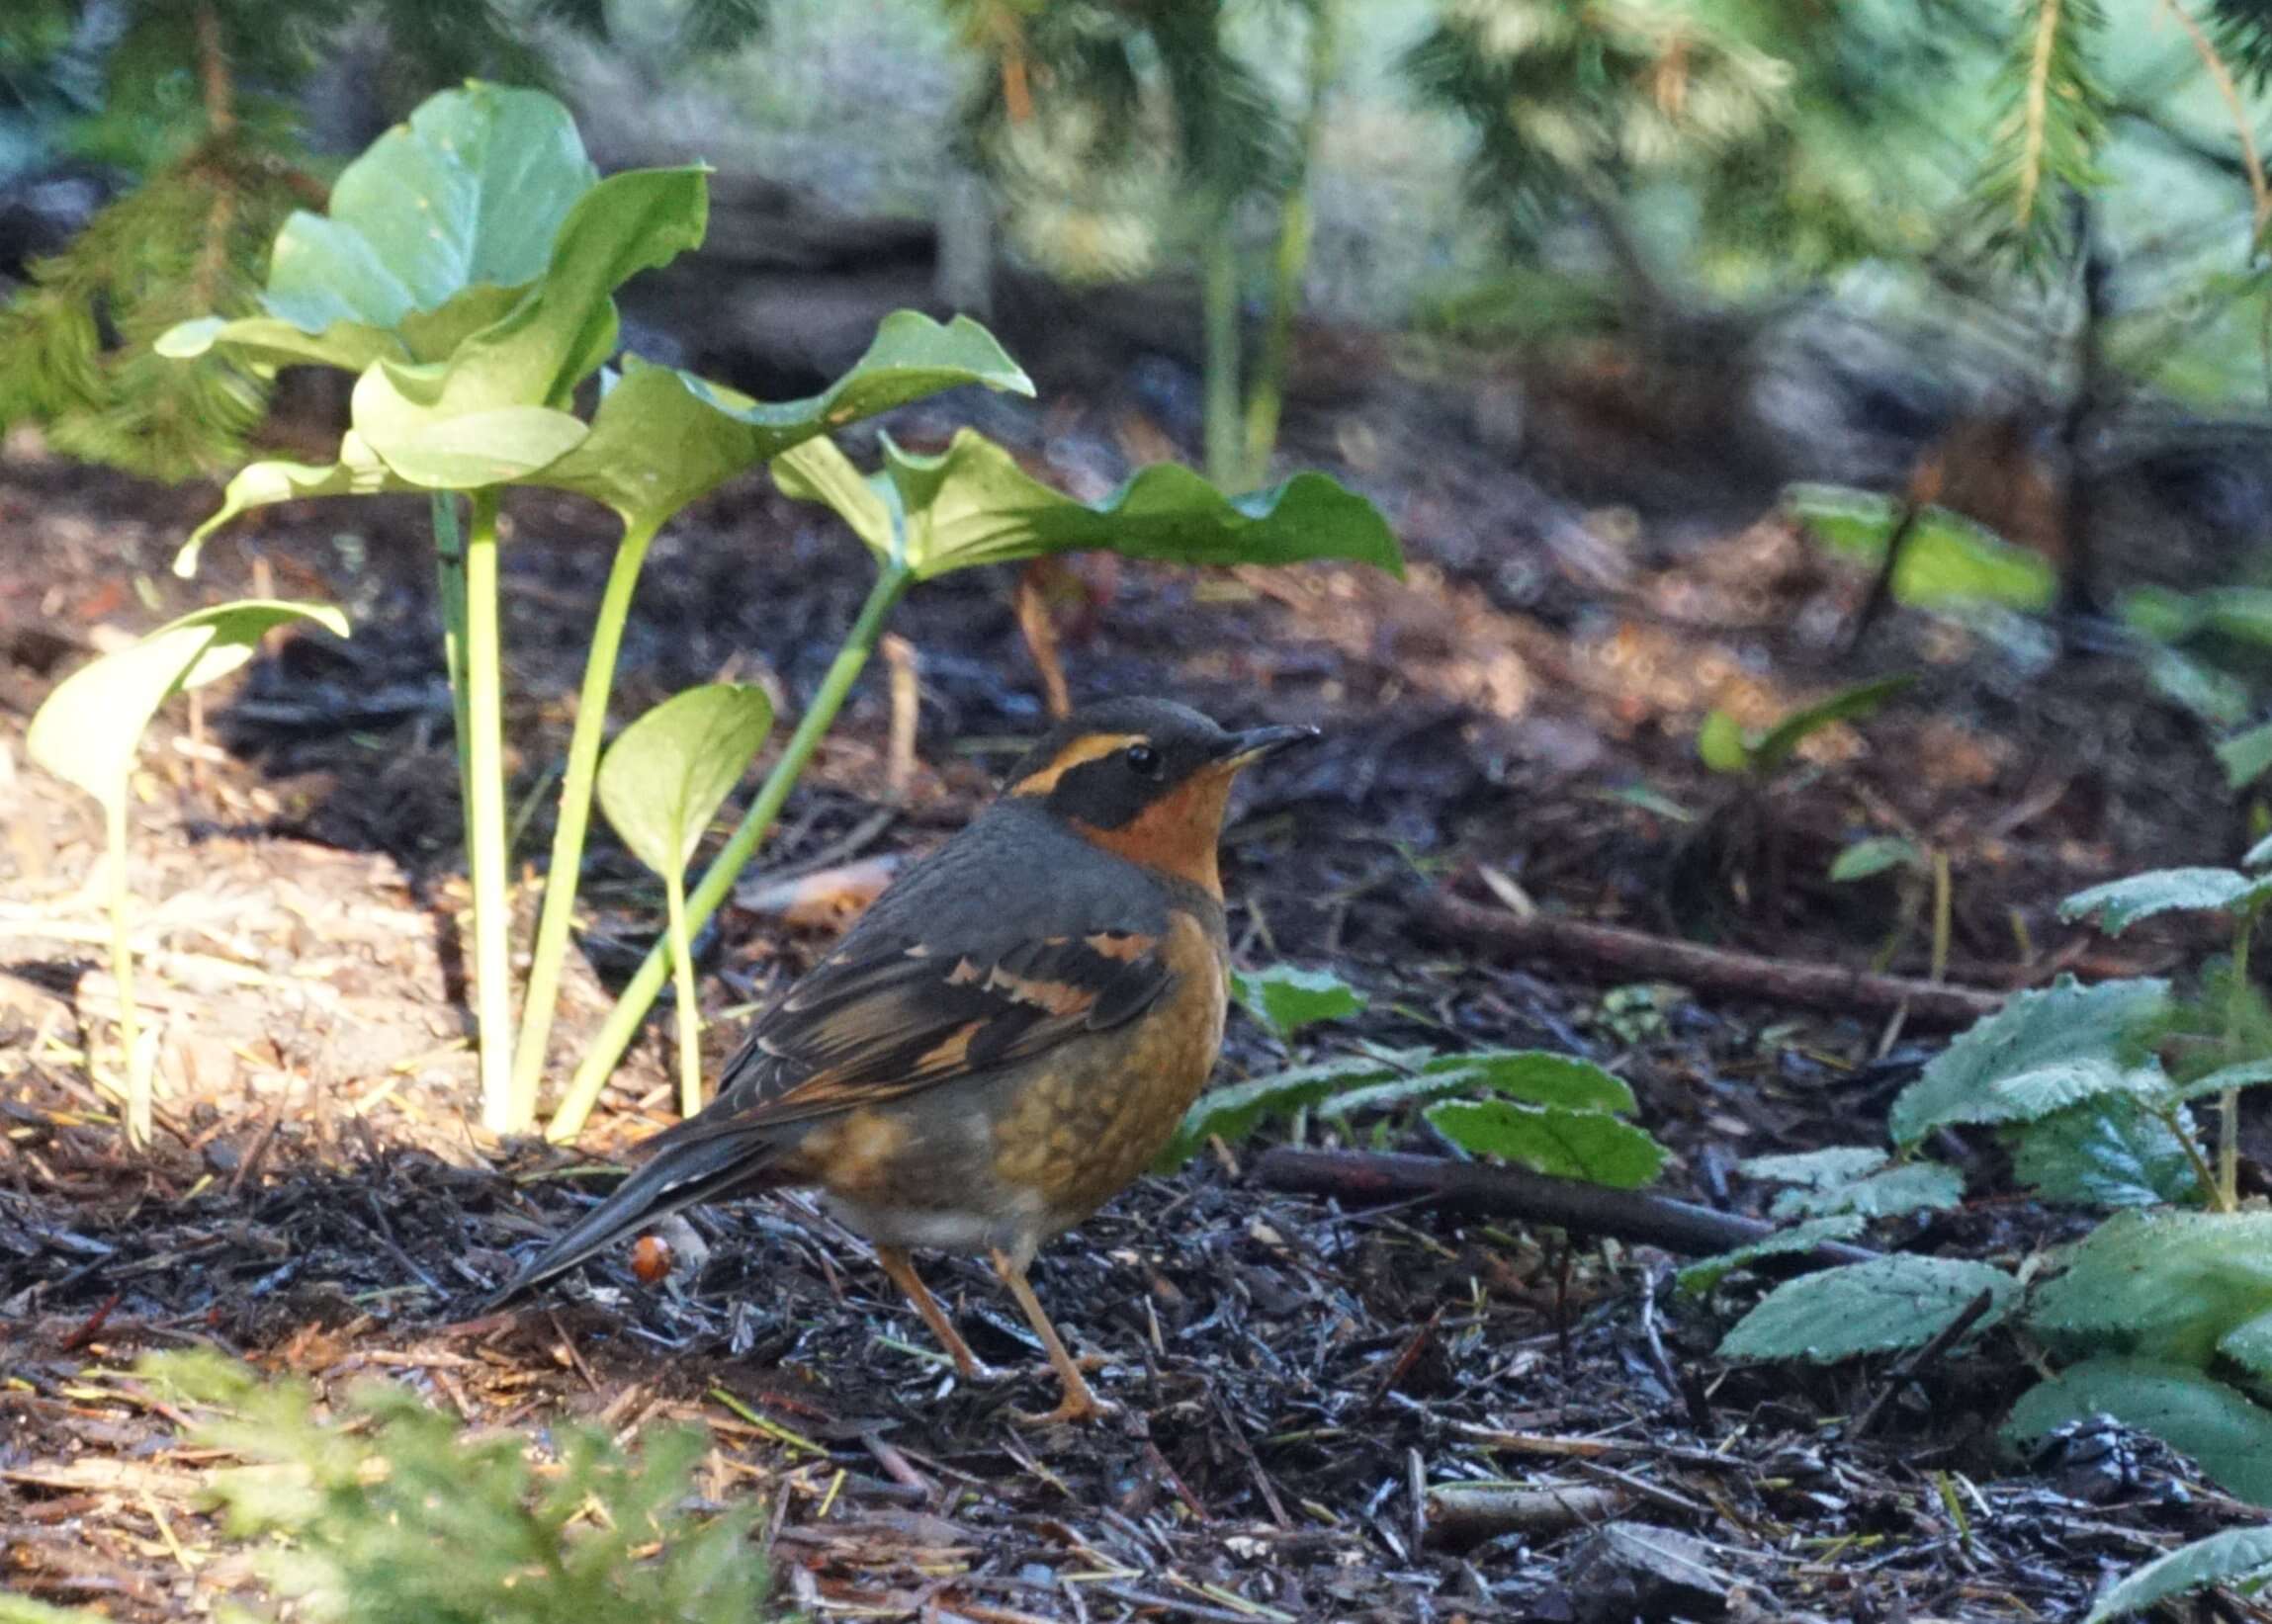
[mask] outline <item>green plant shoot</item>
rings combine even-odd
[[[865,474],[827,437],[811,439],[774,459],[773,473],[785,495],[829,506],[874,554],[878,572],[858,617],[760,792],[686,900],[690,931],[706,924],[761,842],[820,739],[827,733],[899,601],[912,585],[960,569],[1087,549],[1191,563],[1287,563],[1334,558],[1366,562],[1401,576],[1402,557],[1393,535],[1375,507],[1323,474],[1301,473],[1270,489],[1232,499],[1179,464],[1149,466],[1095,502],[1082,503],[1032,479],[1004,448],[966,429],[935,457],[909,453],[884,437],[882,469]],[[581,1060],[546,1135],[557,1141],[572,1140],[668,976],[667,953],[659,944],[636,972]]]
[[[1749,733],[1729,713],[1716,709],[1705,720],[1697,737],[1700,758],[1714,771],[1766,781],[1786,767],[1808,737],[1837,723],[1863,720],[1879,711],[1886,702],[1913,684],[1913,676],[1901,674],[1855,685],[1790,714],[1767,729]]]
[[[748,685],[716,684],[685,691],[652,709],[626,728],[605,755],[596,774],[600,808],[632,852],[664,880],[667,909],[666,931],[677,994],[681,1112],[689,1118],[702,1108],[702,1090],[696,986],[685,907],[684,873],[709,823],[747,768],[772,726],[772,706],[762,690]]]
[[[159,706],[173,694],[211,682],[248,662],[268,631],[297,620],[312,620],[344,638],[348,623],[335,607],[304,603],[246,600],[199,610],[154,631],[133,644],[96,659],[59,683],[34,717],[25,741],[30,759],[93,797],[104,808],[113,974],[119,990],[119,1024],[125,1082],[127,1139],[137,1148],[148,1145],[152,1127],[151,1067],[142,1049],[134,987],[127,851],[131,776],[142,733]]]
[[[1030,392],[1030,383],[980,327],[902,312],[886,320],[866,356],[830,387],[805,400],[766,404],[691,376],[626,357],[620,375],[603,375],[591,418],[575,415],[578,390],[617,350],[616,288],[699,244],[707,227],[707,179],[699,167],[640,170],[598,179],[566,110],[546,94],[479,84],[433,97],[342,173],[326,215],[296,214],[278,235],[260,316],[183,322],[158,341],[160,353],[190,359],[217,347],[263,366],[316,363],[356,372],[351,425],[332,464],[257,463],[241,470],[176,562],[186,574],[213,530],[253,507],[309,496],[423,490],[435,494],[446,637],[457,697],[475,936],[475,979],[483,1121],[495,1133],[519,1131],[534,1122],[621,632],[648,549],[670,516],[720,483],[824,431],[962,384]],[[498,496],[511,483],[582,493],[614,510],[624,529],[595,627],[569,748],[518,1046],[511,1028],[499,623]],[[453,544],[450,493],[471,498],[462,552]]]

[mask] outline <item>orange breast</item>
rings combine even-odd
[[[1055,1230],[1076,1225],[1136,1178],[1165,1145],[1211,1073],[1222,1040],[1226,1009],[1227,964],[1221,937],[1188,912],[1178,911],[1161,950],[1178,976],[1166,998],[1124,1029],[1067,1046],[1060,1064],[1040,1068],[996,1124],[994,1175],[1004,1185],[1030,1193],[1041,1202]]]

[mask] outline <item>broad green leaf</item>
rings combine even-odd
[[[1550,1106],[1532,1106],[1503,1099],[1444,1102],[1428,1110],[1428,1122],[1464,1150],[1521,1163],[1542,1173],[1619,1188],[1635,1188],[1655,1179],[1667,1153],[1643,1130],[1602,1111]]]
[[[971,385],[1030,395],[1031,384],[983,327],[963,316],[944,326],[918,312],[898,311],[887,317],[861,361],[822,393],[800,401],[766,404],[688,374],[628,358],[622,378],[602,396],[586,442],[531,481],[586,494],[614,509],[630,525],[655,524],[723,481],[824,433],[828,429],[880,413],[940,390]],[[854,488],[865,498],[865,486],[853,475]]]
[[[2243,866],[2253,869],[2272,865],[2272,836],[2268,836],[2253,845],[2243,858]]]
[[[400,432],[383,448],[369,441],[393,474],[409,485],[428,490],[463,491],[525,480],[566,457],[587,439],[587,425],[569,413],[538,405],[507,405],[452,417],[404,417],[393,425]],[[364,384],[385,378],[380,369],[366,373]],[[358,384],[357,396],[362,397],[365,385]]]
[[[707,826],[749,765],[772,724],[772,708],[762,689],[750,685],[715,684],[686,690],[655,707],[626,727],[610,747],[598,770],[596,788],[602,810],[632,852],[656,873],[682,872],[691,859]]]
[[[1775,1154],[1748,1158],[1738,1162],[1736,1170],[1749,1178],[1819,1188],[1844,1184],[1878,1171],[1889,1161],[1889,1154],[1874,1147],[1840,1146],[1809,1153]]]
[[[2170,1085],[2162,1097],[2172,1102],[2188,1102],[2215,1097],[2230,1090],[2239,1090],[2272,1082],[2272,1058],[2236,1064],[2221,1068],[2184,1083]]]
[[[1734,717],[1726,711],[1716,709],[1707,715],[1698,733],[1697,746],[1700,759],[1714,772],[1737,774],[1747,771],[1751,763],[1751,751],[1743,729]]]
[[[463,489],[427,472],[451,436],[501,411],[549,407],[565,422],[576,422],[564,411],[575,384],[603,362],[615,343],[614,290],[640,271],[659,267],[700,242],[707,218],[707,182],[699,169],[635,171],[611,177],[580,197],[562,227],[546,271],[506,315],[465,338],[444,360],[414,364],[381,360],[358,379],[353,397],[354,428],[383,460],[416,483]],[[567,453],[570,440],[544,459],[500,478],[516,478]]]
[[[962,568],[1092,548],[1189,563],[1273,565],[1328,558],[1354,559],[1402,575],[1402,558],[1394,538],[1376,508],[1321,473],[1305,472],[1263,492],[1228,498],[1194,471],[1174,463],[1150,466],[1096,502],[1085,503],[1063,495],[1025,473],[1005,449],[966,428],[936,457],[910,453],[884,438],[884,469],[862,478],[832,443],[816,439],[780,457],[773,466],[782,490],[796,499],[828,502],[878,554],[925,579]]]
[[[2030,1327],[2054,1349],[2070,1353],[2112,1351],[2204,1366],[2227,1331],[2272,1309],[2272,1212],[2219,1213],[2165,1211],[2127,1211],[2110,1218],[2069,1253],[2062,1273],[2037,1289],[2028,1314]]]
[[[1902,836],[1876,836],[1863,839],[1843,849],[1830,866],[1827,877],[1834,883],[1858,882],[1899,868],[1916,869],[1924,866],[1924,854],[1914,842]]]
[[[2106,933],[2117,936],[2138,921],[2168,911],[2223,911],[2251,906],[2272,895],[2272,876],[2252,877],[2229,869],[2199,867],[2152,871],[2093,887],[2067,897],[2058,906],[2061,919],[2093,918]]]
[[[1942,1126],[2031,1121],[2097,1095],[2120,1092],[2151,1095],[2166,1081],[2150,1060],[2133,1064],[2126,1059],[2168,1008],[2168,983],[2157,980],[2123,980],[2084,985],[2062,976],[2051,987],[2019,993],[1951,1043],[1895,1100],[1888,1118],[1894,1142],[1909,1147]]]
[[[2103,1412],[2156,1437],[2192,1459],[2224,1490],[2259,1504],[2272,1505],[2272,1411],[2196,1368],[2144,1359],[2095,1358],[2073,1366],[2030,1390],[2014,1408],[2002,1431],[2007,1442],[2024,1451],[2062,1425]]]
[[[2272,1581],[2272,1527],[2240,1527],[2227,1530],[2176,1549],[2128,1575],[2100,1597],[2084,1624],[2096,1624],[2144,1611],[2162,1601],[2215,1585],[2251,1595]]]
[[[2166,646],[2152,645],[2143,650],[2144,665],[2152,691],[2221,729],[2240,725],[2254,706],[2249,685],[2199,658]]]
[[[89,1611],[56,1607],[23,1596],[0,1592],[0,1624],[111,1624],[108,1616]]]
[[[464,290],[484,284],[513,289],[538,279],[569,211],[598,181],[566,107],[542,92],[477,83],[431,97],[340,173],[325,216],[297,214],[279,237],[265,301],[270,312],[314,334],[341,320],[393,330],[413,310],[435,310]]]
[[[1535,1105],[1630,1113],[1637,1105],[1629,1085],[1600,1066],[1578,1057],[1550,1051],[1525,1050],[1521,1051],[1485,1051],[1438,1056],[1422,1069],[1429,1075],[1455,1078],[1463,1083]]]
[[[1894,1167],[1850,1182],[1813,1189],[1791,1189],[1777,1196],[1769,1215],[1779,1221],[1850,1213],[1867,1218],[1890,1217],[1921,1210],[1948,1210],[1962,1204],[1965,1181],[1961,1171],[1938,1163],[1920,1161]]]
[[[1233,996],[1283,1040],[1315,1022],[1342,1018],[1361,1012],[1369,1003],[1365,995],[1328,971],[1303,969],[1287,965],[1276,965],[1255,973],[1233,973],[1232,982]]]
[[[2226,773],[2229,789],[2239,790],[2252,784],[2272,768],[2272,722],[2227,737],[2216,745],[2215,752]]]
[[[1825,1364],[1863,1354],[1899,1351],[1924,1345],[1953,1323],[1983,1290],[1992,1294],[1993,1304],[1974,1328],[1973,1335],[1992,1327],[2005,1317],[2017,1293],[2019,1283],[2002,1269],[1966,1260],[1895,1254],[1869,1262],[1822,1270],[1779,1285],[1730,1330],[1716,1351],[1721,1358],[1758,1361],[1799,1359]]]
[[[1153,1161],[1155,1171],[1172,1171],[1190,1157],[1209,1138],[1218,1136],[1235,1145],[1264,1120],[1324,1102],[1345,1090],[1381,1082],[1405,1074],[1406,1067],[1386,1058],[1344,1057],[1209,1090],[1191,1105],[1171,1141]]]
[[[1695,1295],[1710,1291],[1723,1277],[1765,1257],[1807,1252],[1826,1241],[1848,1239],[1864,1232],[1868,1222],[1858,1215],[1849,1213],[1809,1220],[1790,1227],[1726,1252],[1713,1255],[1682,1268],[1676,1277],[1680,1290]]]
[[[2017,1180],[2047,1200],[2073,1205],[2101,1207],[2141,1207],[2203,1199],[2194,1162],[2170,1127],[2136,1098],[2110,1093],[2006,1131]]]
[[[173,694],[214,680],[249,661],[266,632],[297,620],[312,620],[343,638],[349,632],[344,616],[331,606],[267,600],[247,600],[202,609],[159,628],[130,646],[99,657],[58,683],[34,717],[26,737],[27,753],[40,766],[81,789],[109,809],[122,808],[141,734],[158,707]]]
[[[469,333],[501,317],[544,271],[565,219],[598,180],[564,106],[541,92],[477,84],[431,97],[340,174],[324,215],[296,212],[275,240],[262,316],[226,323],[208,318],[179,325],[159,339],[159,353],[187,358],[218,343],[271,363],[323,363],[359,373],[379,360],[422,362],[442,359]]]
[[[1915,678],[1904,673],[1851,686],[1780,720],[1748,750],[1753,771],[1772,774],[1786,764],[1808,736],[1834,724],[1864,719],[1879,710],[1888,700],[1913,685]]]
[[[365,495],[417,488],[393,474],[351,430],[342,437],[339,460],[329,467],[274,461],[247,465],[228,482],[220,508],[196,529],[173,560],[174,573],[186,578],[195,573],[204,543],[229,521],[252,509],[298,499],[338,495]]]
[[[2218,1341],[2218,1351],[2260,1381],[2272,1383],[2272,1307],[2265,1312],[2231,1328]]]
[[[1892,584],[1896,601],[1925,608],[1986,601],[2024,611],[2049,608],[2057,590],[2057,574],[2041,556],[2003,541],[1985,528],[1950,510],[1935,506],[1925,509],[1906,543]],[[1882,560],[1901,504],[1881,493],[1835,485],[1793,484],[1783,493],[1786,507],[1830,549],[1870,561]]]

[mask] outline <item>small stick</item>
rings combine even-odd
[[[1893,1395],[1951,1350],[1993,1306],[1994,1292],[1983,1289],[1962,1312],[1926,1343],[1894,1367],[1885,1383],[1856,1419],[1848,1434],[1849,1441],[1858,1441],[1867,1435]]]
[[[1776,1232],[1772,1224],[1655,1195],[1547,1176],[1517,1167],[1499,1167],[1404,1154],[1308,1151],[1276,1146],[1256,1162],[1253,1175],[1265,1187],[1369,1205],[1415,1200],[1449,1211],[1503,1215],[1693,1256],[1707,1255],[1753,1242]],[[1844,1241],[1826,1241],[1797,1257],[1814,1267],[1871,1260],[1879,1252]]]
[[[1912,1021],[1944,1027],[1966,1025],[1999,1010],[2004,993],[1846,969],[1837,965],[1772,959],[1546,913],[1521,917],[1439,892],[1422,903],[1422,917],[1444,936],[1518,957],[1555,961],[1557,966],[1619,981],[1646,979],[1678,983],[1697,991],[1857,1014],[1882,1015],[1906,1006]]]

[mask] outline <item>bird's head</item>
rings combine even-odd
[[[1304,727],[1267,727],[1232,732],[1185,705],[1155,699],[1116,699],[1086,708],[1053,727],[1019,761],[1006,779],[1005,798],[1042,810],[1099,848],[1199,885],[1219,897],[1216,854],[1231,784],[1241,769],[1288,745],[1316,736],[1316,729]]]

